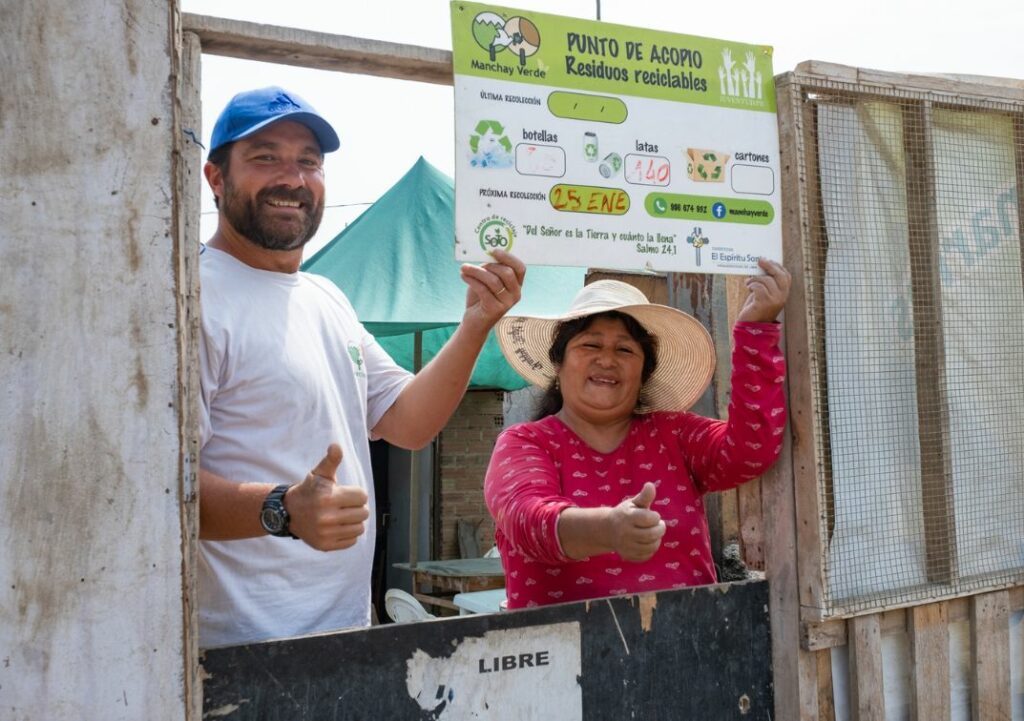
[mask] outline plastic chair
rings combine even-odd
[[[404,623],[435,618],[434,614],[430,614],[414,596],[400,589],[393,588],[387,590],[385,596],[385,609],[393,621],[397,623]]]

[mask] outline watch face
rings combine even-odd
[[[276,508],[264,508],[261,513],[261,522],[265,530],[272,534],[278,533],[283,529],[284,523],[281,513]]]

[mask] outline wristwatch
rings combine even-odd
[[[290,486],[289,484],[279,484],[265,497],[260,514],[260,524],[268,534],[279,537],[290,537],[294,539],[298,537],[291,533],[289,529],[290,518],[283,502],[284,497]]]

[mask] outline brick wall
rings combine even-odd
[[[460,518],[475,523],[479,522],[477,537],[481,553],[485,552],[493,545],[494,525],[483,498],[483,480],[495,441],[502,428],[503,416],[503,393],[499,391],[469,391],[441,434],[439,443],[440,475],[440,559],[459,558],[459,551],[456,520]]]

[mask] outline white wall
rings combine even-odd
[[[51,719],[185,719],[180,436],[172,155],[174,94],[172,17],[176,1],[34,0],[0,5],[0,304],[0,608],[0,717],[12,721]]]

